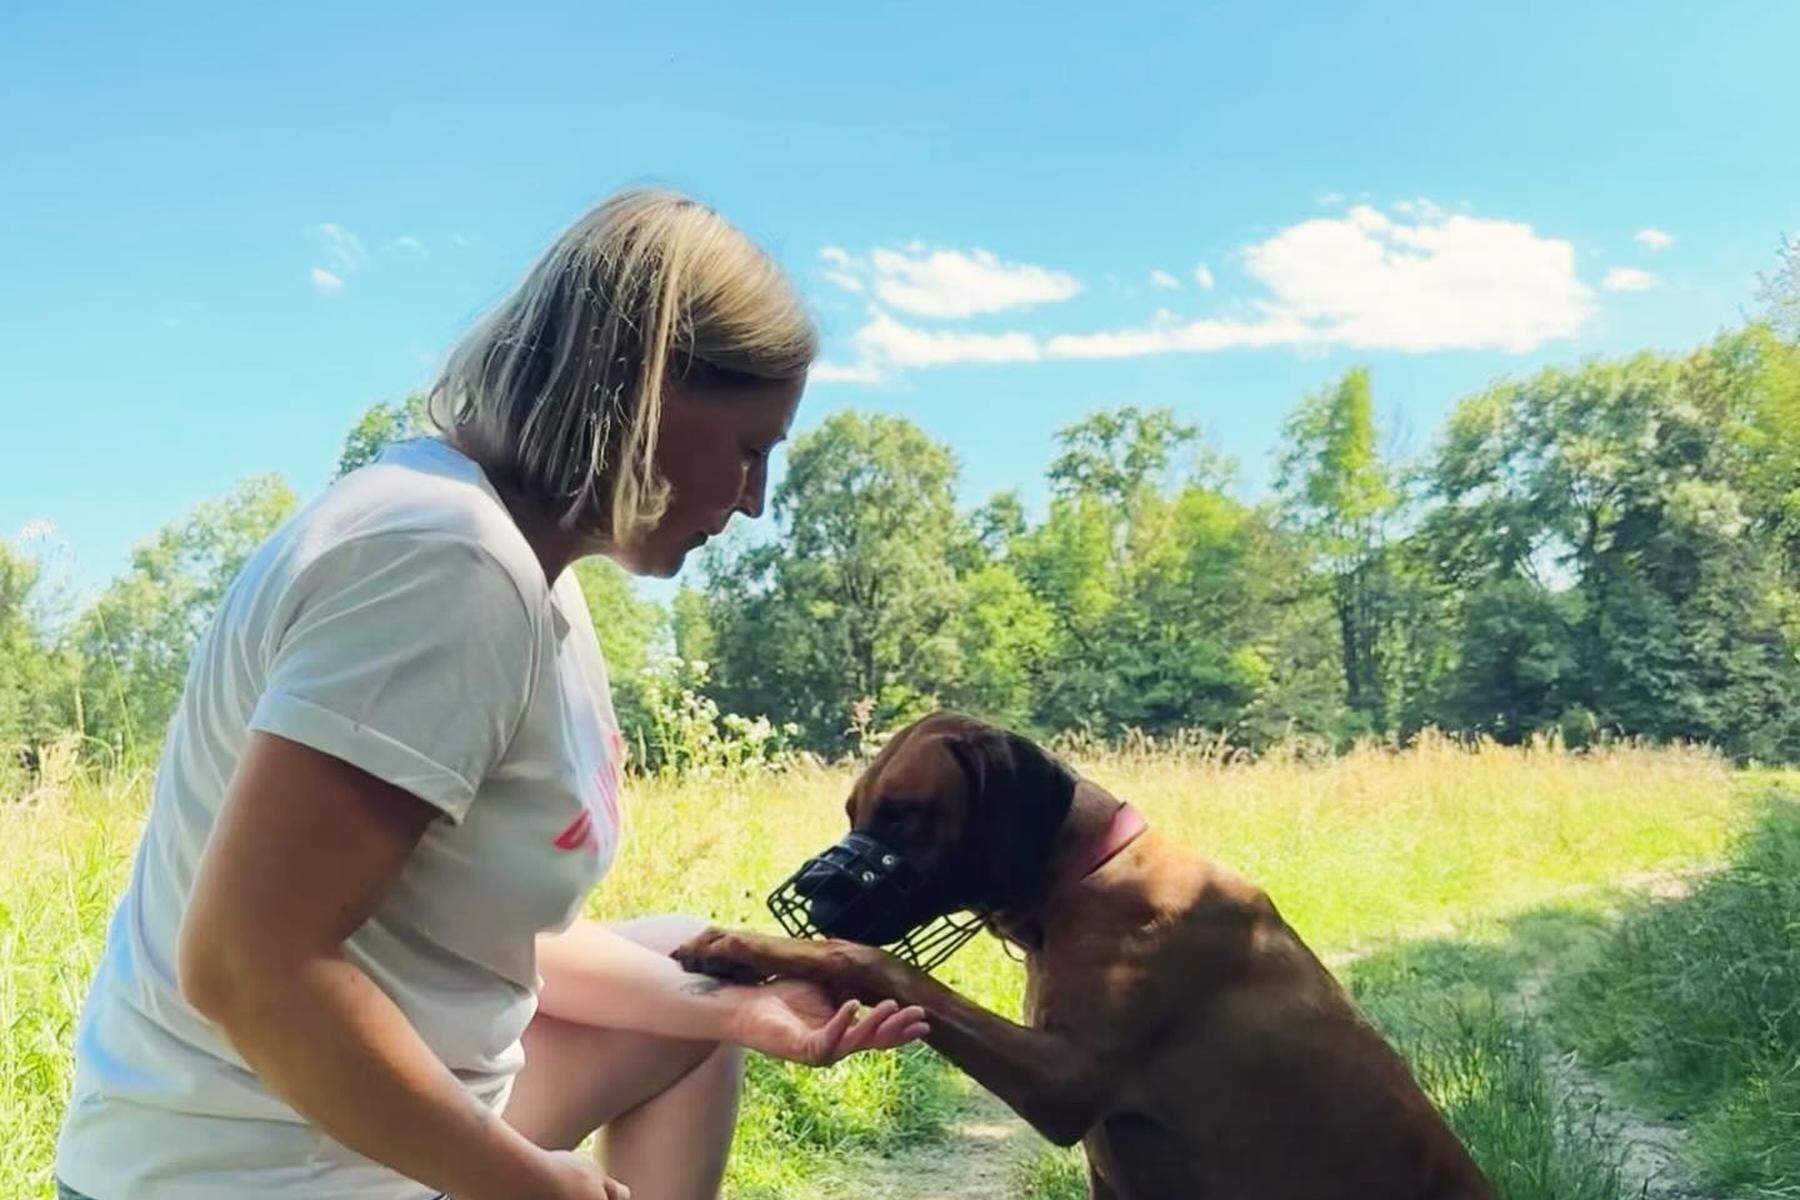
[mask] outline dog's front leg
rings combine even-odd
[[[1095,1124],[1110,1096],[1105,1069],[1086,1048],[1057,1033],[1019,1025],[972,1002],[913,967],[879,949],[842,941],[801,941],[733,931],[709,930],[674,952],[677,960],[690,970],[722,975],[802,978],[822,985],[839,997],[873,1003],[883,999],[924,1007],[931,1030],[926,1040],[943,1055],[1010,1106],[1045,1137],[1058,1145],[1074,1145]]]

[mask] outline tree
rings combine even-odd
[[[89,733],[128,753],[154,751],[181,692],[192,649],[213,619],[220,601],[247,558],[295,508],[295,495],[278,476],[259,476],[244,481],[223,499],[204,502],[184,519],[167,525],[133,551],[129,571],[111,583],[78,620],[75,635],[81,658],[80,694]]]
[[[1056,642],[1055,616],[1047,604],[1033,595],[1010,564],[996,560],[978,567],[962,579],[963,611],[959,629],[961,679],[954,695],[958,707],[974,715],[1015,729],[1035,726],[1040,683]]]
[[[1475,590],[1462,612],[1455,676],[1439,721],[1462,730],[1488,735],[1504,743],[1516,743],[1561,725],[1585,696],[1580,681],[1578,631],[1581,621],[1581,596],[1576,590],[1553,592],[1516,577],[1500,577],[1486,581]]]
[[[414,393],[397,402],[379,402],[368,408],[346,436],[335,475],[339,477],[374,460],[386,446],[392,443],[429,432],[431,426],[425,394]]]
[[[41,562],[35,557],[0,541],[0,756],[31,758],[36,747],[81,724],[76,708],[78,666],[71,651],[57,644],[40,621],[36,603],[42,578]],[[0,778],[5,775],[5,763],[0,762]]]
[[[710,663],[716,657],[717,643],[705,590],[685,584],[678,589],[671,606],[670,623],[675,653],[683,659]]]
[[[711,561],[707,589],[718,660],[717,693],[728,711],[763,714],[800,725],[808,744],[827,750],[843,749],[852,708],[859,700],[873,701],[877,726],[885,729],[938,702],[959,680],[956,625],[963,595],[951,561],[953,548],[969,541],[953,502],[957,465],[949,450],[900,417],[841,412],[795,442],[788,470],[773,499],[778,540]]]
[[[1760,297],[1764,305],[1764,320],[1789,342],[1800,342],[1800,241],[1783,237],[1780,249],[1778,265],[1774,271],[1761,279]]]
[[[1432,473],[1439,504],[1423,534],[1442,549],[1439,559],[1464,592],[1519,579],[1546,593],[1572,593],[1560,609],[1576,621],[1574,682],[1557,689],[1558,701],[1590,710],[1601,726],[1652,737],[1706,740],[1742,756],[1787,757],[1800,751],[1800,713],[1790,699],[1800,688],[1800,669],[1783,617],[1780,557],[1756,526],[1756,438],[1767,436],[1765,358],[1741,335],[1723,338],[1684,360],[1645,355],[1506,384],[1465,402],[1453,416]]]
[[[1730,432],[1739,451],[1731,472],[1740,489],[1753,536],[1771,546],[1777,555],[1791,636],[1800,643],[1800,330],[1794,340],[1783,340],[1764,327],[1754,326],[1724,343],[1732,352],[1714,357],[1721,362],[1710,374],[1709,386],[1741,390],[1746,402],[1741,421]]]
[[[1053,619],[1050,641],[1033,670],[1033,724],[1048,729],[1077,727],[1111,735],[1130,728],[1163,734],[1189,728],[1214,729],[1251,745],[1297,730],[1326,731],[1341,721],[1341,702],[1331,695],[1331,677],[1319,673],[1318,641],[1305,633],[1318,619],[1298,581],[1304,564],[1264,514],[1228,496],[1222,488],[1230,473],[1224,461],[1206,452],[1196,432],[1166,413],[1125,409],[1088,417],[1058,434],[1063,450],[1051,472],[1056,494],[1045,522],[1012,540],[1005,561]]]
[[[1169,408],[1142,410],[1133,406],[1095,413],[1059,431],[1057,437],[1062,449],[1048,471],[1053,493],[1060,497],[1091,496],[1124,508],[1143,494],[1160,492],[1173,482],[1176,475],[1190,479],[1195,472],[1180,470],[1182,453],[1197,446],[1199,434],[1194,426],[1178,421]]]
[[[1339,652],[1347,702],[1371,729],[1390,727],[1388,666],[1382,661],[1391,615],[1392,578],[1386,564],[1388,528],[1400,501],[1379,451],[1367,368],[1354,368],[1333,387],[1307,396],[1285,427],[1286,444],[1280,462],[1280,487],[1290,522],[1309,540],[1327,580],[1339,634]]]
[[[668,614],[659,603],[639,596],[629,575],[610,559],[587,557],[571,566],[581,587],[606,662],[622,733],[635,743],[637,733],[647,725],[645,675],[652,655],[669,641]]]

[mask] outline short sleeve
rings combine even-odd
[[[431,803],[457,822],[466,814],[481,781],[503,755],[522,719],[536,672],[536,621],[513,579],[493,556],[471,540],[418,534],[384,533],[349,540],[326,550],[297,574],[265,640],[266,684],[248,725],[330,754]]]

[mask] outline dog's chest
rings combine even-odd
[[[1046,1028],[1049,1007],[1043,967],[1037,955],[1028,955],[1026,961],[1026,982],[1022,1005],[1022,1016],[1026,1025],[1035,1028]]]
[[[1118,1200],[1207,1200],[1217,1194],[1204,1173],[1197,1170],[1177,1139],[1166,1128],[1145,1115],[1127,1112],[1114,1114],[1103,1119],[1083,1141],[1083,1150],[1094,1172]]]

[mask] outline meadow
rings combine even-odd
[[[1575,754],[1548,742],[1519,748],[1427,738],[1403,752],[1370,747],[1321,761],[1274,754],[1251,762],[1202,742],[1076,753],[1081,769],[1140,807],[1158,829],[1256,879],[1395,1041],[1509,1200],[1619,1200],[1642,1193],[1626,1148],[1568,1069],[1605,1081],[1606,1095],[1693,1123],[1679,1170],[1702,1195],[1800,1196],[1800,1064],[1792,996],[1800,993],[1800,819],[1787,795],[1800,795],[1796,776],[1736,771],[1709,751],[1617,745]],[[0,803],[0,1198],[44,1196],[69,1070],[71,1028],[143,815],[148,777],[115,771]],[[815,1072],[754,1059],[728,1192],[736,1200],[882,1195],[1065,1199],[1083,1195],[1077,1159],[1024,1138],[998,1184],[883,1190],[895,1164],[951,1153],[958,1124],[983,1106],[958,1076],[922,1047]],[[600,918],[675,911],[773,929],[761,899],[799,860],[839,836],[850,769],[821,767],[637,782],[631,794],[627,848],[591,904]],[[983,938],[942,968],[947,980],[1001,1011],[1016,1012],[1023,972]]]

